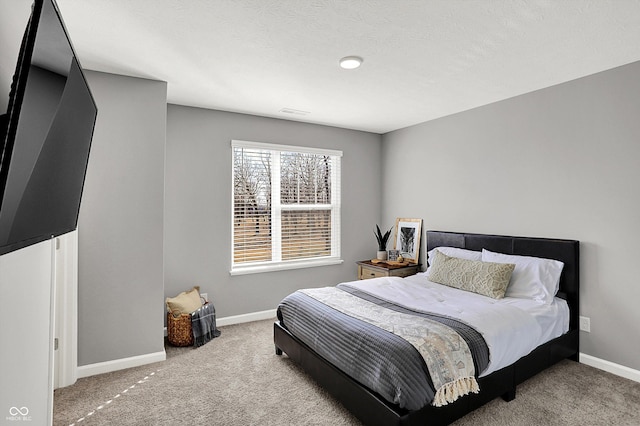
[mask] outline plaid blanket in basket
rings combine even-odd
[[[207,303],[195,311],[191,315],[192,329],[194,340],[194,346],[198,347],[205,344],[214,338],[220,336],[221,332],[216,327],[216,320],[215,309],[212,303]]]

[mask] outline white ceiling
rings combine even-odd
[[[168,102],[172,103],[310,122],[381,133],[441,117],[640,60],[640,0],[181,0],[57,0],[82,66],[87,69],[168,81]],[[351,54],[365,58],[361,68],[350,71],[339,68],[338,59]],[[304,116],[279,112],[284,108],[310,112]],[[18,0],[1,0],[5,6]]]

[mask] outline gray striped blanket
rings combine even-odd
[[[278,315],[283,325],[292,333],[326,359],[358,381],[391,402],[410,410],[418,409],[429,403],[437,406],[446,404],[469,392],[477,391],[476,372],[481,372],[488,363],[488,350],[482,337],[470,327],[454,319],[431,314],[417,313],[347,287],[338,286],[320,289],[301,290],[290,295],[282,301],[278,309]]]

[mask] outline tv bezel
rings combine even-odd
[[[4,130],[2,137],[2,145],[0,148],[0,212],[2,209],[2,204],[7,183],[10,160],[11,160],[20,116],[21,108],[24,98],[29,74],[29,70],[35,44],[38,24],[34,29],[33,22],[39,23],[43,6],[44,6],[44,0],[35,0],[32,6],[32,11],[29,19],[22,39],[15,71],[13,77],[9,97],[9,102],[5,116],[6,124],[0,129]],[[23,65],[27,57],[29,62],[27,66]]]

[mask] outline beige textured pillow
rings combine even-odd
[[[178,311],[182,314],[189,314],[200,308],[202,305],[199,292],[199,286],[194,286],[191,290],[181,293],[173,298],[166,298],[166,303],[168,312]]]
[[[507,263],[497,263],[463,259],[448,256],[436,250],[434,254],[434,260],[430,269],[428,279],[433,282],[476,293],[496,299],[504,298],[504,296],[515,265]]]

